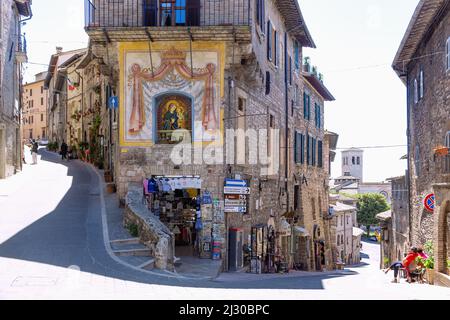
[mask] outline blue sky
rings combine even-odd
[[[340,135],[338,147],[358,147],[388,145],[406,145],[406,91],[404,86],[390,67],[418,0],[301,0],[300,4],[304,17],[318,49],[306,49],[305,53],[324,75],[326,84],[338,101],[325,105],[325,124],[326,128]],[[84,19],[84,0],[34,0],[33,5],[33,18],[24,29],[27,35],[29,50],[29,62],[47,64],[56,46],[62,46],[66,51],[87,46],[88,38],[83,29]],[[366,149],[364,157],[365,164],[364,175],[366,181],[381,181],[389,177],[403,175],[407,161],[398,159],[406,153],[406,147],[398,148]],[[32,82],[34,73],[46,70],[45,66],[29,63],[27,67],[25,79]],[[332,176],[340,176],[340,154],[332,167]]]

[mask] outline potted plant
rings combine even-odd
[[[437,147],[433,149],[435,154],[439,156],[445,156],[449,154],[449,148],[445,146],[437,146]]]
[[[388,257],[384,257],[383,260],[384,268],[388,268],[390,264],[389,262],[389,258]]]

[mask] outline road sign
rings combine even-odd
[[[224,187],[224,194],[232,194],[245,195],[249,195],[250,193],[250,188],[244,187]]]
[[[111,96],[109,99],[108,104],[109,102],[109,108],[112,109],[117,109],[119,105],[119,100],[117,96]]]
[[[426,210],[432,213],[433,211],[434,213],[435,199],[435,195],[433,194],[428,194],[424,199],[424,206]]]
[[[242,206],[246,207],[247,205],[247,201],[245,200],[233,200],[225,199],[225,206],[228,207],[238,206]]]
[[[225,199],[232,200],[247,200],[247,196],[246,195],[234,194],[225,194]]]
[[[224,212],[229,213],[245,213],[247,212],[247,208],[245,207],[225,207],[225,208]]]
[[[226,179],[225,182],[225,186],[230,187],[247,187],[247,182],[244,180],[240,180]]]

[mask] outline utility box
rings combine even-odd
[[[237,271],[243,268],[243,229],[235,228],[231,228],[229,231],[229,261],[228,266],[229,264],[229,271]]]

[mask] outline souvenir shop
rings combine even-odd
[[[212,219],[212,200],[211,193],[207,190],[201,191],[202,187],[202,180],[196,176],[153,176],[144,180],[144,193],[149,210],[163,223],[171,230],[175,237],[175,253],[176,257],[191,256],[205,258],[211,258],[211,228],[207,227]],[[209,246],[204,243],[209,241]],[[209,239],[207,236],[209,231]]]

